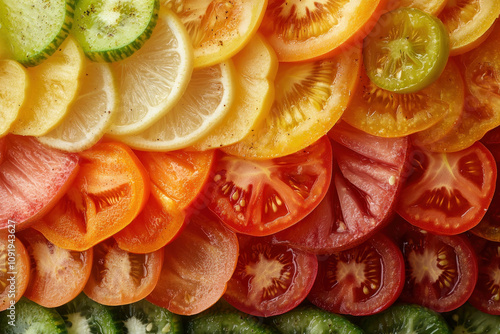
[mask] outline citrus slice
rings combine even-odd
[[[152,151],[164,151],[184,148],[191,145],[205,135],[224,118],[231,109],[235,95],[234,86],[234,66],[231,59],[217,65],[193,71],[192,77],[186,90],[180,101],[175,105],[173,109],[151,126],[139,134],[130,136],[117,136],[116,138],[136,149]]]
[[[39,141],[48,146],[66,151],[75,152],[83,151],[98,142],[108,128],[115,113],[116,99],[116,89],[112,73],[108,64],[104,63],[98,63],[87,60],[85,75],[82,79],[81,84],[81,88],[77,97],[71,105],[68,113],[61,124],[45,135],[37,138]]]
[[[72,26],[75,0],[40,0],[22,1],[0,0],[0,34],[6,37],[10,44],[12,53],[15,59],[26,66],[33,66],[37,65],[48,57],[52,55],[67,37]]]
[[[264,120],[248,135],[238,143],[222,148],[226,153],[246,158],[263,159],[275,158],[292,154],[309,146],[326,134],[340,118],[347,106],[358,81],[358,77],[361,61],[361,52],[358,47],[325,60],[312,61],[297,63],[280,63],[275,81],[275,99],[270,111]]]
[[[76,96],[80,81],[81,74],[84,68],[85,58],[82,50],[73,38],[68,37],[58,50],[44,62],[35,67],[28,68],[30,87],[28,92],[29,98],[19,111],[19,117],[12,127],[11,132],[19,135],[40,136],[45,134],[54,128],[61,122],[69,110],[69,106]]]
[[[0,137],[6,135],[11,126],[18,116],[19,110],[24,101],[27,94],[28,82],[28,74],[24,67],[14,60],[0,60]]]
[[[192,73],[193,61],[193,53],[189,38],[184,27],[173,12],[162,8],[159,14],[158,23],[151,37],[142,48],[126,59],[112,64],[113,72],[117,81],[119,96],[119,100],[116,117],[110,129],[112,135],[127,135],[141,132],[154,123],[166,113],[178,102],[186,88]]]
[[[150,37],[158,19],[159,0],[80,0],[76,2],[74,26],[72,32],[89,58],[95,61],[105,61],[110,62],[125,59],[141,48]]]
[[[260,34],[257,34],[242,51],[232,58],[236,70],[238,87],[238,99],[236,99],[233,107],[221,123],[212,129],[208,135],[196,143],[194,147],[199,150],[207,150],[213,148],[227,146],[235,143],[242,139],[264,119],[271,107],[274,97],[274,81],[278,66],[278,61],[273,49],[269,45]]]
[[[235,0],[231,1],[211,0],[161,0],[162,5],[176,12],[186,27],[194,47],[195,64],[196,68],[214,65],[232,57],[246,45],[257,30],[263,18],[268,0]]]

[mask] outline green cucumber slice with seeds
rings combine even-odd
[[[432,310],[419,305],[409,304],[395,304],[384,311],[377,314],[365,317],[361,320],[360,327],[364,330],[366,334],[406,334],[410,333],[415,334],[451,334],[451,330],[442,315]]]
[[[270,323],[273,327],[277,328],[281,333],[288,334],[311,333],[322,334],[363,334],[364,332],[358,327],[344,317],[312,306],[303,306],[294,309],[284,314],[270,318]]]
[[[169,333],[171,334],[184,333],[182,320],[181,316],[174,314],[163,308],[155,305],[145,300],[142,300],[134,303],[113,308],[116,318],[120,320],[123,323],[124,329],[121,333],[128,333],[132,334],[141,333],[147,334],[154,333],[162,334]]]
[[[89,298],[83,293],[82,293],[70,302],[62,306],[57,308],[57,310],[64,320],[69,334],[119,334],[123,332],[123,327],[122,323],[113,317],[113,313],[109,308],[94,301]]]
[[[0,313],[0,329],[2,334],[24,334],[28,333],[45,334],[64,334],[68,333],[63,319],[56,310],[43,307],[31,301],[24,297],[22,297],[14,306],[12,310],[8,309]]]
[[[62,43],[68,35],[72,27],[75,4],[75,0],[0,0],[0,34],[6,37],[11,50],[12,57],[25,66],[33,66],[37,65],[53,54]]]
[[[140,48],[150,37],[158,19],[159,5],[159,0],[78,0],[76,8],[72,33],[78,41],[89,58],[95,61],[113,62],[127,58]]]
[[[482,312],[467,303],[455,310],[444,314],[445,318],[452,329],[452,334],[500,334],[500,315],[493,315]]]

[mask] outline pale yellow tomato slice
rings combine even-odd
[[[11,126],[17,118],[21,106],[24,102],[27,94],[29,81],[27,72],[25,68],[17,62],[13,60],[0,60],[0,137],[6,135]]]

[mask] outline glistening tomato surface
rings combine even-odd
[[[386,138],[376,137],[355,129],[342,122],[334,127],[329,135],[333,140],[334,163],[333,176],[329,190],[322,202],[317,206],[313,212],[295,225],[274,235],[275,242],[287,242],[296,247],[321,254],[334,252],[351,247],[364,241],[385,223],[392,215],[398,192],[404,179],[404,166],[407,156],[408,142],[407,138]]]
[[[401,237],[401,245],[405,260],[406,276],[405,285],[400,297],[402,301],[419,304],[439,312],[445,312],[453,310],[465,303],[472,293],[477,281],[478,267],[476,255],[467,237],[463,235],[442,236],[419,230],[410,227],[407,232]]]
[[[18,224],[16,228],[18,230],[25,228],[32,222],[40,218],[50,210],[64,194],[76,176],[79,169],[77,154],[69,154],[53,149],[48,148],[39,143],[35,138],[10,135],[0,139],[0,230],[8,227],[8,220],[12,220]]]
[[[399,297],[404,285],[404,261],[400,250],[389,238],[382,234],[376,234],[366,242],[356,247],[327,256],[320,257],[318,275],[308,298],[315,305],[334,313],[348,314],[357,316],[377,313],[387,308]]]
[[[331,180],[332,156],[332,151],[329,139],[325,136],[316,143],[294,154],[285,157],[268,160],[250,160],[222,154],[216,159],[213,180],[208,189],[210,200],[209,207],[228,227],[237,232],[257,236],[269,235],[291,226],[304,217],[315,208],[325,195]]]
[[[241,235],[238,238],[240,246],[240,253],[237,266],[231,279],[228,283],[227,291],[224,295],[224,299],[239,310],[253,315],[267,317],[284,313],[299,305],[306,297],[310,290],[316,277],[318,266],[317,258],[312,254],[288,246],[272,244],[269,238],[259,238]]]
[[[448,153],[435,153],[419,148],[413,150],[410,159],[410,163],[413,167],[413,171],[404,186],[398,202],[397,210],[400,215],[412,224],[426,230],[441,234],[458,234],[466,231],[477,225],[485,214],[494,195],[497,176],[497,169],[494,157],[485,146],[478,142],[467,149],[461,151]]]

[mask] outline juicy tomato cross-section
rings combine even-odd
[[[477,225],[485,214],[492,200],[494,194],[497,175],[497,169],[494,157],[485,146],[478,142],[472,146],[462,151],[446,153],[434,153],[416,147],[412,152],[410,160],[413,171],[404,186],[397,207],[398,213],[413,225],[440,234],[458,234],[466,231]]]
[[[404,266],[404,260],[401,252],[397,245],[386,236],[380,233],[375,235],[364,243],[353,248],[326,256],[320,257],[318,275],[308,298],[315,305],[334,313],[349,314],[358,316],[374,314],[387,308],[398,298],[403,288],[405,271]]]
[[[228,227],[237,232],[250,235],[259,236],[269,235],[286,228],[294,224],[312,211],[325,195],[331,179],[332,157],[332,148],[326,135],[316,143],[303,150],[291,155],[270,160],[249,160],[223,154],[216,160],[213,181],[208,189],[210,200],[209,207]]]
[[[132,222],[142,209],[149,196],[150,190],[149,176],[143,166],[130,148],[123,144],[114,142],[102,142],[85,151],[80,153],[81,165],[80,170],[75,180],[67,192],[43,219],[35,223],[33,227],[41,232],[52,243],[63,248],[80,251],[85,250],[116,233]]]

